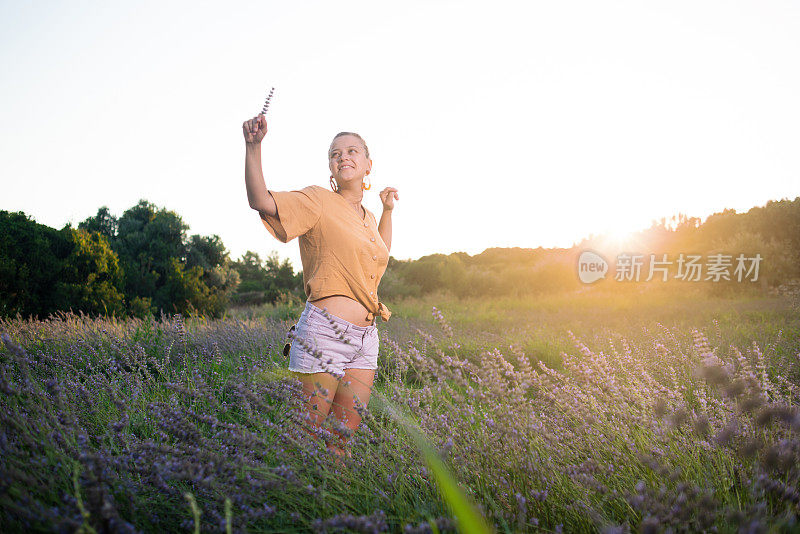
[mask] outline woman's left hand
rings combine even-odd
[[[392,187],[387,187],[379,193],[380,198],[383,204],[383,211],[391,211],[394,207],[394,201],[399,199],[398,193],[396,188]]]

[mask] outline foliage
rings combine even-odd
[[[117,258],[118,273],[99,238],[80,238],[36,224],[21,214],[2,213],[0,235],[9,244],[0,253],[0,315],[9,316],[16,314],[44,316],[57,310],[75,309],[90,313],[119,313],[121,292],[125,314],[140,317],[162,311],[223,316],[231,306],[279,306],[286,317],[291,316],[295,301],[305,298],[302,272],[295,273],[288,259],[281,260],[274,251],[265,260],[252,250],[232,262],[219,236],[186,236],[187,226],[177,214],[142,200],[117,219],[105,206],[77,226],[86,235],[102,235]],[[619,292],[636,292],[648,285],[663,285],[676,289],[689,284],[713,296],[731,296],[789,290],[800,283],[800,199],[773,201],[740,214],[729,208],[704,220],[682,214],[655,222],[651,227],[619,243],[606,236],[591,236],[570,248],[490,248],[474,256],[461,252],[428,255],[415,260],[398,260],[391,256],[378,290],[391,310],[394,301],[443,294],[465,299],[508,297],[535,297],[593,289],[580,283],[576,275],[577,254],[590,248],[612,259],[620,250],[645,254],[642,272],[647,272],[650,254],[695,254],[707,258],[714,254],[761,256],[758,280],[683,281],[669,280],[618,282],[612,278],[596,282],[595,286],[612,285]],[[89,273],[87,269],[108,267],[108,272]],[[115,276],[123,275],[121,287]]]
[[[118,220],[110,216],[106,207],[101,208],[96,215],[81,223],[88,228],[98,228],[111,233],[111,245],[118,255],[125,271],[125,293],[128,303],[128,312],[132,317],[164,310],[171,313],[204,314],[219,318],[228,307],[229,301],[239,282],[237,273],[232,269],[230,258],[219,236],[186,235],[188,227],[177,213],[156,206],[142,199],[138,204],[125,211]]]
[[[417,297],[422,294],[422,290],[419,285],[405,281],[399,273],[398,265],[403,263],[390,256],[388,267],[381,279],[378,292],[384,300],[388,300],[395,301],[403,298],[412,297]],[[413,260],[407,260],[406,263],[409,263]]]
[[[63,275],[56,286],[56,292],[63,295],[64,301],[71,307],[91,315],[124,315],[123,274],[117,257],[111,248],[105,235],[80,229],[68,229],[73,247],[63,266]]]
[[[36,223],[21,212],[0,211],[0,291],[0,315],[9,316],[19,314],[23,316],[36,315],[45,316],[63,307],[65,303],[62,296],[53,290],[60,278],[63,262],[70,252],[70,243],[66,234],[46,226]]]
[[[172,311],[173,303],[170,299],[176,292],[174,288],[163,288],[168,282],[168,276],[172,276],[173,286],[175,278],[173,259],[181,263],[185,262],[187,251],[185,232],[188,227],[175,212],[158,209],[150,203],[141,199],[137,205],[125,211],[118,221],[118,233],[113,240],[114,248],[124,266],[126,275],[125,286],[125,295],[151,298],[156,308]],[[182,297],[186,291],[180,291]]]
[[[103,235],[111,241],[117,236],[118,228],[118,219],[112,214],[107,206],[102,206],[95,216],[90,217],[79,223],[78,228],[90,232],[97,232]]]
[[[679,214],[669,220],[662,218],[647,229],[633,234],[621,243],[605,235],[591,236],[570,248],[489,248],[474,257],[462,252],[426,255],[416,260],[400,261],[391,259],[380,288],[382,295],[390,300],[443,292],[461,298],[493,298],[497,296],[537,296],[588,289],[576,277],[577,256],[584,250],[598,251],[611,262],[619,252],[640,253],[644,255],[641,280],[621,283],[609,279],[601,281],[596,285],[615,284],[620,291],[639,290],[646,285],[662,284],[674,288],[683,284],[694,284],[710,295],[730,295],[761,292],[800,280],[800,196],[794,200],[773,201],[740,214],[731,208],[712,215],[703,222],[698,218]],[[749,258],[761,253],[758,283],[735,280],[688,282],[671,279],[665,283],[657,278],[650,282],[645,281],[650,254],[669,254],[673,260],[681,253],[688,255],[699,255],[705,259],[717,253],[731,255],[734,262],[740,253]]]
[[[237,305],[257,305],[267,303],[275,303],[282,299],[303,298],[305,294],[303,288],[303,277],[302,272],[295,274],[289,259],[280,260],[275,250],[263,261],[256,252],[248,250],[241,259],[232,263],[232,267],[238,274],[241,282],[232,300]]]
[[[59,310],[74,309],[91,315],[124,313],[124,297],[122,291],[123,272],[116,256],[104,235],[67,226],[59,231],[36,223],[21,213],[0,212],[0,237],[5,245],[0,256],[0,315],[46,316]]]
[[[11,316],[17,314],[45,317],[60,310],[72,310],[90,314],[108,314],[141,317],[161,310],[219,317],[223,315],[239,282],[239,277],[219,236],[185,235],[188,227],[176,213],[156,207],[144,199],[117,218],[104,206],[74,229],[69,224],[59,231],[36,223],[22,213],[0,212],[0,233],[4,246],[0,252],[0,316]]]

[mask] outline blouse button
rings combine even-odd
[[[368,227],[368,223],[364,222],[364,226],[367,227]]]
[[[373,295],[373,293],[374,292],[370,291],[370,295]]]
[[[375,255],[373,255],[373,260],[377,260],[377,256]]]
[[[375,277],[375,275],[373,274],[371,274],[371,278],[374,279]]]
[[[370,239],[371,242],[374,242],[375,240],[374,236],[373,238],[372,236]]]

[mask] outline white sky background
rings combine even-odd
[[[702,217],[729,207],[741,212],[772,199],[796,198],[800,187],[800,2],[441,2],[79,2],[0,2],[0,210],[21,211],[54,228],[86,219],[106,204],[117,217],[142,198],[177,212],[190,226],[189,234],[219,235],[235,259],[249,249],[265,256],[273,249],[300,267],[297,240],[283,245],[269,235],[246,200],[242,122],[258,113],[270,86],[276,86],[262,157],[268,189],[293,190],[312,184],[328,186],[327,149],[334,134],[347,129],[364,135],[373,158],[372,186],[363,203],[380,217],[379,191],[389,185],[399,188],[391,253],[398,260],[461,250],[474,255],[489,247],[567,247],[594,232],[639,230],[655,219],[680,213]]]

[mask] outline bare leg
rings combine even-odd
[[[334,397],[330,412],[353,433],[358,427],[362,418],[356,408],[358,406],[366,407],[369,401],[374,380],[375,370],[365,369],[345,369],[345,375],[340,381]],[[347,443],[347,438],[339,433],[342,443],[342,447],[329,444],[329,448],[339,455],[345,454],[344,448]],[[358,398],[357,402],[354,397]]]
[[[335,394],[339,385],[339,380],[334,376],[326,372],[319,372],[317,373],[294,373],[302,385],[303,389],[304,408],[309,417],[309,424],[319,429],[329,412],[334,401]],[[316,437],[312,431],[304,427],[309,434]]]

